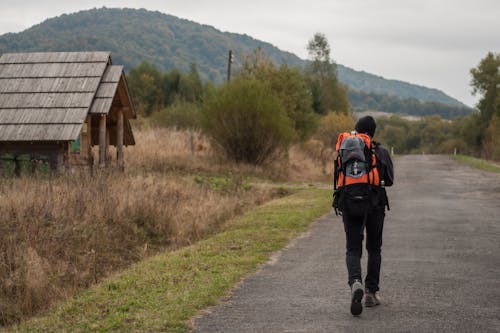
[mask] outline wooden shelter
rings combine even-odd
[[[98,165],[105,168],[110,162],[109,145],[116,146],[116,160],[119,168],[123,168],[123,146],[134,145],[135,143],[129,119],[137,117],[129,94],[122,66],[112,65],[110,52],[54,52],[50,53],[17,53],[3,54],[0,58],[0,174],[2,170],[2,160],[20,155],[29,155],[32,160],[45,159],[49,161],[52,169],[62,170],[70,165],[95,165],[92,146],[98,146]]]

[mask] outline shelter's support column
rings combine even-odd
[[[91,131],[89,124],[89,120],[90,116],[87,116],[87,117],[84,124],[83,125],[82,130],[80,136],[80,156],[83,158],[88,160],[89,154],[89,150],[91,138]]]
[[[14,155],[14,173],[16,177],[20,177],[21,175],[21,164],[18,155]]]
[[[111,161],[110,146],[110,131],[111,130],[107,129],[106,134],[106,165],[109,166]]]
[[[117,118],[117,136],[116,140],[117,158],[117,165],[120,170],[124,169],[123,151],[124,123],[124,117],[123,112],[121,109],[118,111]]]
[[[49,156],[49,161],[50,171],[53,172],[57,170],[57,153],[55,152],[51,152]]]
[[[71,157],[70,144],[68,143],[63,143],[62,147],[63,165],[64,171],[69,171],[71,167]]]
[[[88,140],[87,153],[88,163],[90,166],[91,170],[93,169],[94,165],[94,156],[92,148],[92,117],[89,115],[86,120],[87,124],[87,132]]]
[[[100,118],[99,127],[99,166],[103,168],[106,167],[106,115],[102,114]]]
[[[59,174],[63,173],[64,163],[64,153],[63,149],[60,149],[56,154],[56,172]]]
[[[2,177],[3,173],[3,162],[1,152],[0,154],[0,177]]]
[[[35,174],[36,173],[37,165],[38,165],[37,156],[33,155],[30,155],[30,162],[31,170],[30,168],[31,174]]]

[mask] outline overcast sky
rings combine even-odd
[[[303,59],[308,58],[305,46],[314,33],[323,32],[328,39],[332,48],[331,56],[336,62],[358,70],[362,70],[391,79],[397,79],[439,89],[472,107],[479,99],[471,95],[469,70],[477,65],[488,51],[500,52],[500,0],[246,0],[145,0],[139,1],[69,0],[0,0],[0,34],[21,31],[48,18],[95,7],[118,7],[141,8],[158,11],[212,26],[223,31],[244,33],[296,54]]]

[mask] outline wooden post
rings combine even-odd
[[[117,158],[117,165],[119,169],[119,170],[123,171],[124,169],[123,151],[124,131],[124,119],[123,110],[119,108],[117,116],[117,136],[116,140]]]
[[[94,156],[92,148],[92,117],[89,115],[86,120],[87,124],[87,134],[88,138],[87,155],[87,159],[90,169],[90,173],[92,174],[93,173],[94,163]]]
[[[102,114],[100,118],[99,127],[99,166],[102,168],[106,167],[106,115]]]
[[[32,173],[32,175],[36,173],[37,166],[38,162],[35,155],[32,154],[30,157],[31,175]]]
[[[51,173],[57,170],[57,154],[53,152],[51,152],[49,156],[49,161],[50,173]]]
[[[3,175],[3,163],[2,156],[0,153],[0,179]]]
[[[19,160],[19,156],[18,155],[14,155],[14,173],[16,177],[20,177],[21,175],[21,165]]]
[[[56,154],[56,172],[59,174],[63,173],[64,161],[64,153],[62,149],[60,149]]]
[[[233,61],[233,59],[232,50],[229,50],[228,56],[227,73],[227,82],[229,82],[231,77],[231,65]]]
[[[110,148],[110,133],[109,129],[107,129],[106,134],[106,165],[109,166],[110,164],[111,159]]]
[[[82,127],[82,130],[80,136],[80,156],[84,159],[88,160],[89,155],[90,137],[90,129],[88,125],[88,118],[91,118],[88,115]]]
[[[91,154],[92,152],[92,117],[89,115],[87,118],[87,126],[88,140],[88,144],[87,148],[88,150],[88,154]]]
[[[62,144],[62,149],[63,165],[64,169],[62,170],[66,171],[66,172],[71,170],[71,147],[69,142],[66,142]]]

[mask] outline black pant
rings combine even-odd
[[[365,288],[369,291],[373,293],[379,290],[379,282],[381,262],[381,257],[382,237],[385,214],[385,209],[381,207],[369,211],[367,217],[365,226],[366,232],[366,247],[368,254],[367,274],[365,280]],[[343,218],[344,227],[346,235],[346,261],[349,279],[348,282],[350,286],[353,284],[354,280],[362,281],[361,264],[362,248],[364,236],[363,227],[363,217],[350,217],[344,213]]]

